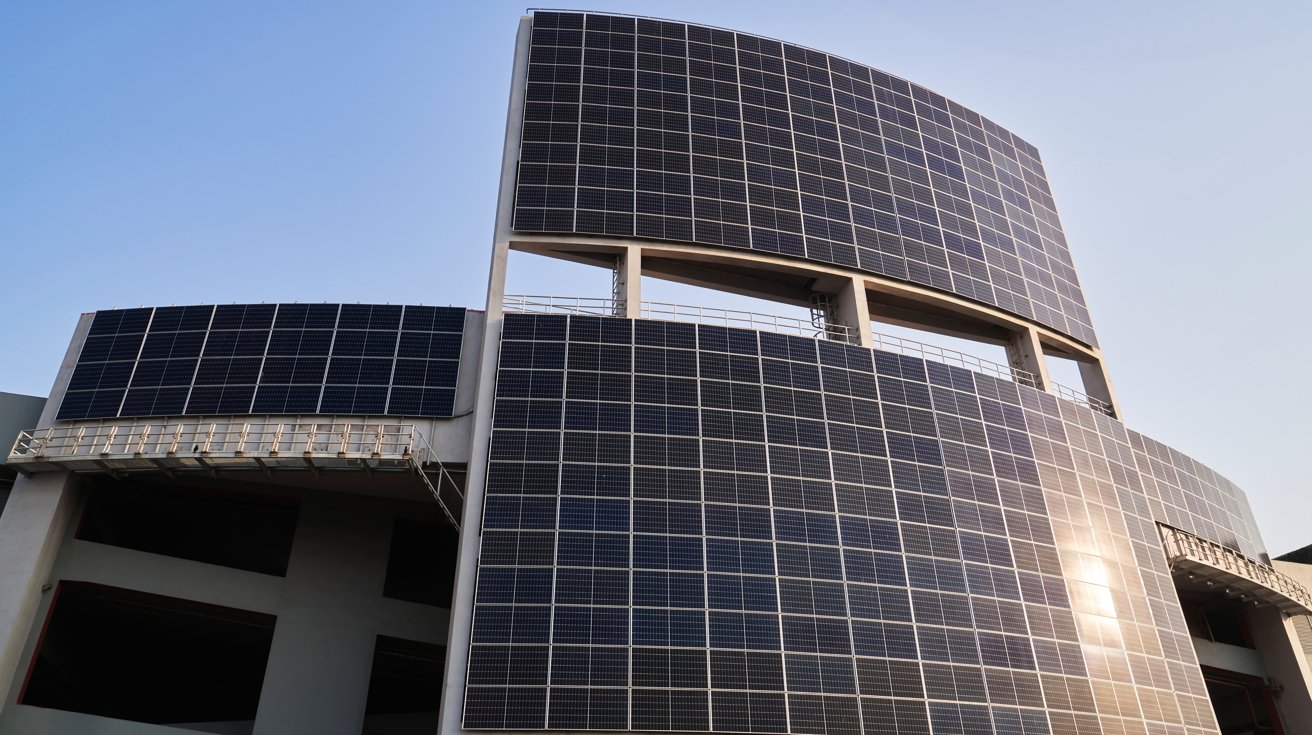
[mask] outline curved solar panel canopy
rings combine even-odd
[[[995,123],[929,90],[876,69],[807,48],[737,32],[661,20],[595,14],[538,11],[534,14],[512,227],[519,233],[562,233],[671,241],[749,250],[839,266],[920,285],[988,304],[1096,347],[1096,339],[1037,149]]]

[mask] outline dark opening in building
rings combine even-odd
[[[1283,735],[1285,731],[1281,725],[1274,701],[1275,688],[1262,678],[1210,667],[1203,665],[1202,670],[1209,697],[1216,715],[1221,735]]]
[[[298,516],[298,502],[269,496],[212,491],[140,481],[118,482],[108,478],[97,478],[90,486],[90,494],[77,535],[79,539],[267,574],[285,576]]]
[[[274,616],[88,583],[61,582],[19,701],[23,704],[156,724],[185,724],[192,729],[229,733],[252,731],[275,624]]]
[[[1215,596],[1211,597],[1181,594],[1181,605],[1189,631],[1192,637],[1219,643],[1250,648],[1254,648],[1245,613],[1249,606],[1238,601]]]
[[[446,648],[437,645],[383,636],[377,636],[367,702],[364,735],[378,734],[399,735],[410,733],[429,735],[437,730]]]
[[[458,533],[447,524],[406,519],[398,519],[394,522],[383,596],[402,600],[449,608],[452,599],[458,538]]]

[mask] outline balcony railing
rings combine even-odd
[[[1202,583],[1229,595],[1252,600],[1258,604],[1269,604],[1291,614],[1312,614],[1312,593],[1288,576],[1271,567],[1223,545],[1170,526],[1159,524],[1165,551],[1173,573],[1195,583]]]
[[[417,477],[434,497],[449,521],[458,529],[463,497],[460,485],[434,454],[423,434],[412,424],[380,422],[307,422],[266,419],[229,420],[141,422],[65,425],[21,431],[9,454],[8,464],[21,472],[64,471],[101,471],[115,474],[151,470],[169,473],[191,470],[209,471],[257,469],[267,472],[287,469],[319,471],[350,470],[405,472]]]
[[[1108,403],[1084,392],[1061,384],[1050,381],[1050,390],[1053,394],[1071,401],[1084,404],[1093,409],[1109,416],[1115,416],[1112,406]]]
[[[848,326],[836,324],[818,325],[806,319],[722,308],[643,301],[640,308],[641,318],[648,319],[678,321],[783,333],[846,342],[853,334]],[[518,313],[545,313],[606,316],[623,316],[625,309],[625,301],[609,298],[572,297],[533,295],[505,295],[504,300],[504,311]]]
[[[696,323],[775,332],[849,343],[857,342],[854,328],[840,324],[819,324],[806,319],[722,308],[643,301],[639,310],[642,318]],[[1040,384],[1037,376],[1030,372],[955,350],[883,333],[872,332],[873,348],[964,368],[1036,388]],[[503,308],[506,312],[606,316],[622,316],[625,311],[624,301],[610,298],[532,295],[505,295]],[[1050,382],[1049,391],[1057,396],[1084,405],[1109,416],[1115,416],[1111,404],[1065,385]]]
[[[818,325],[807,319],[712,307],[643,301],[640,310],[642,318],[696,323],[784,333],[849,343],[855,342],[855,330],[846,325],[834,324]],[[962,352],[901,337],[875,332],[872,345],[877,349],[961,367],[1033,387],[1038,385],[1037,377],[1032,373]],[[609,316],[624,314],[624,301],[606,298],[572,297],[530,295],[508,295],[503,298],[506,312],[600,315]]]
[[[920,358],[944,364],[952,365],[987,374],[1031,387],[1038,387],[1039,381],[1033,373],[965,353],[900,337],[874,332],[872,335],[874,348]]]
[[[534,295],[505,295],[503,299],[503,310],[507,312],[520,313],[529,313],[607,316],[622,316],[624,312],[624,301],[610,298]]]
[[[696,323],[791,334],[805,337],[845,342],[850,342],[855,330],[843,324],[827,324],[819,325],[808,319],[721,308],[644,301],[641,305],[642,318],[649,319],[692,322]]]

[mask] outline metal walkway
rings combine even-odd
[[[1312,614],[1312,593],[1288,576],[1267,565],[1220,544],[1170,526],[1159,524],[1164,546],[1173,576],[1182,577],[1193,583],[1221,589],[1228,596],[1274,606],[1291,615]]]
[[[313,472],[351,471],[401,473],[415,477],[435,498],[447,519],[458,530],[464,500],[460,485],[432,451],[425,437],[411,424],[384,422],[309,422],[221,420],[98,424],[49,427],[20,432],[9,454],[7,464],[23,474],[57,471],[120,474],[147,471],[169,474],[198,471],[217,475],[220,471],[259,470],[271,474],[275,470],[297,470]]]

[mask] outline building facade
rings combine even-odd
[[[414,306],[263,304],[106,311],[83,316],[39,425],[20,434],[9,463],[24,474],[0,523],[1,731],[347,733],[573,731],[1078,735],[1292,733],[1312,715],[1308,667],[1294,631],[1312,596],[1271,564],[1243,491],[1199,462],[1124,425],[1036,148],[986,118],[918,85],[813,49],[723,29],[606,14],[538,11],[520,20],[486,311]],[[579,262],[614,273],[605,298],[507,296],[510,251]],[[806,319],[644,301],[643,277],[665,279],[809,310]],[[1005,348],[1005,364],[879,332],[880,322]],[[1061,386],[1048,376],[1052,357],[1078,362],[1082,386]]]

